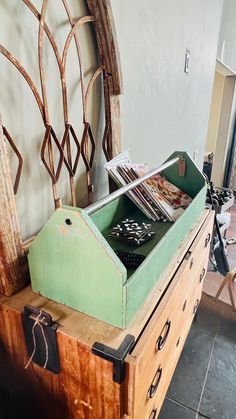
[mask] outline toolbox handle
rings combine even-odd
[[[93,213],[97,210],[100,209],[125,193],[129,191],[143,182],[158,173],[161,172],[167,168],[178,162],[184,161],[182,160],[184,159],[180,156],[177,157],[172,159],[168,161],[159,167],[152,170],[138,179],[137,179],[122,187],[98,201],[90,205],[83,210],[89,215]]]

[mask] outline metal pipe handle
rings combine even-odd
[[[138,179],[133,181],[130,183],[120,188],[109,195],[106,196],[100,200],[90,205],[83,210],[89,215],[93,213],[97,210],[100,209],[106,205],[122,195],[122,194],[126,193],[143,182],[156,174],[161,172],[172,165],[176,163],[182,159],[179,155],[178,157],[172,159],[165,163],[161,166],[152,170]]]

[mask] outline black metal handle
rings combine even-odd
[[[206,268],[203,268],[201,274],[200,275],[199,282],[201,283],[205,275],[206,270],[204,269]]]
[[[149,417],[149,419],[155,419],[157,416],[157,408],[155,409],[153,409]]]
[[[195,314],[198,308],[200,302],[199,299],[197,299],[195,304],[193,308],[193,314]]]
[[[24,316],[30,317],[30,315],[32,315],[36,316],[36,319],[38,316],[38,320],[44,324],[50,327],[52,326],[52,318],[50,314],[40,309],[29,305],[25,305],[24,308]]]
[[[182,311],[185,311],[187,303],[187,300],[185,300],[182,308]]]
[[[162,374],[162,368],[163,367],[159,366],[157,371],[149,388],[148,393],[148,398],[153,398],[156,392],[160,382]]]
[[[190,262],[190,264],[189,268],[191,269],[193,265],[194,261],[193,257]]]
[[[168,318],[167,320],[161,332],[161,333],[156,342],[156,350],[160,350],[164,347],[168,337],[170,331],[171,323],[171,322]]]
[[[205,240],[205,247],[207,247],[208,243],[209,243],[211,238],[211,234],[209,232]]]

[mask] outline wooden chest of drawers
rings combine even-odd
[[[201,298],[203,280],[207,267],[213,220],[213,212],[205,211],[182,243],[170,264],[128,328],[123,330],[104,323],[33,293],[29,287],[11,297],[0,297],[0,342],[3,349],[6,365],[15,372],[11,379],[11,394],[15,394],[19,388],[16,377],[20,377],[21,394],[28,400],[34,400],[35,408],[41,419],[51,417],[62,419],[76,418],[103,419],[130,418],[139,419],[152,419],[157,418],[163,401],[190,327]],[[55,374],[33,363],[25,370],[28,359],[22,325],[21,314],[26,303],[48,312],[60,325],[57,331],[57,338],[60,366],[60,374]],[[117,351],[127,335],[133,335],[135,342],[125,361],[125,379],[119,384],[113,380],[114,369],[120,364],[115,364],[94,354],[92,350],[94,343],[98,342]],[[0,381],[0,388],[4,388],[5,383]]]
[[[208,259],[208,252],[205,248],[209,248],[209,241],[211,236],[212,224],[212,220],[206,222],[189,248],[179,268],[167,290],[134,348],[131,355],[127,358],[128,363],[129,377],[127,380],[128,396],[128,412],[134,419],[152,418],[157,416],[181,352],[194,316],[200,302],[204,275],[207,269]]]

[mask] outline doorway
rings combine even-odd
[[[235,88],[236,74],[218,60],[217,60],[213,87],[211,105],[209,117],[208,130],[205,151],[205,161],[209,155],[213,155],[211,173],[211,179],[216,186],[220,187],[224,185],[225,170],[228,159],[228,151],[230,147],[230,140],[232,136],[232,131],[234,126]]]

